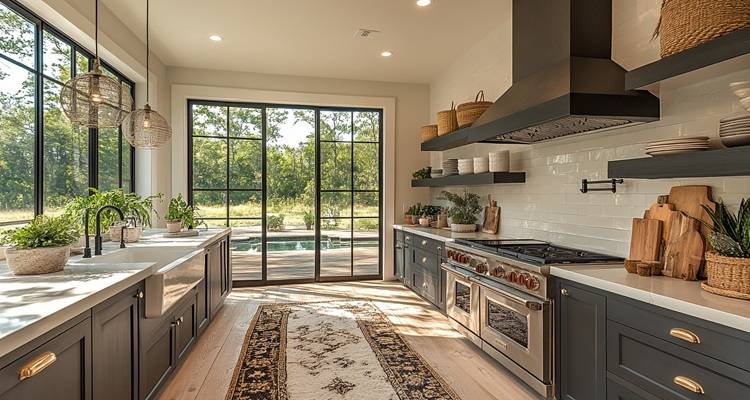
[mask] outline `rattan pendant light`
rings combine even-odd
[[[149,39],[149,0],[146,0],[146,103],[143,109],[134,110],[125,121],[122,126],[123,136],[133,147],[141,149],[156,149],[169,141],[171,137],[171,129],[167,121],[156,111],[152,109],[148,103],[149,99],[149,54],[150,50]]]
[[[73,124],[90,128],[114,128],[120,126],[133,107],[133,100],[128,88],[112,77],[102,74],[100,60],[98,54],[98,0],[95,0],[95,58],[92,70],[74,77],[64,84],[61,91],[60,101],[62,109],[65,114]]]

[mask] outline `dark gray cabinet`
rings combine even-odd
[[[150,399],[155,398],[158,391],[161,386],[167,379],[174,369],[176,364],[174,331],[175,325],[171,318],[162,318],[154,321],[154,326],[145,331],[141,331],[141,361],[139,374],[140,386],[140,399]]]
[[[605,372],[606,354],[605,336],[606,326],[606,297],[565,282],[557,282],[557,346],[559,350],[558,365],[558,385],[561,400],[595,400],[604,399],[606,395],[606,376]]]
[[[206,248],[207,254],[208,286],[207,284],[210,315],[212,319],[222,305],[224,300],[231,290],[232,283],[231,258],[229,242],[228,236]]]
[[[445,251],[443,242],[438,241],[410,233],[396,230],[395,254],[399,257],[399,252],[403,250],[403,283],[422,297],[441,309],[445,311],[444,276],[439,265],[444,258]],[[398,237],[403,237],[403,243],[399,249]],[[398,258],[396,264],[398,268]]]
[[[403,238],[401,235],[401,240],[399,240],[399,235],[396,235],[394,243],[394,275],[399,281],[404,282],[405,272],[405,246],[403,242]]]
[[[185,304],[182,305],[174,315],[174,321],[175,343],[176,348],[175,353],[178,361],[183,358],[197,337],[197,326],[196,322],[197,308],[197,291],[194,293],[189,294]]]
[[[139,319],[140,311],[143,307],[144,295],[143,284],[139,284],[94,307],[92,311],[93,395],[95,399],[128,400],[138,400],[139,342]]]
[[[43,336],[0,359],[0,400],[34,400],[38,399],[75,400],[92,400],[91,381],[92,376],[91,353],[91,320],[89,312],[86,316],[80,316]]]

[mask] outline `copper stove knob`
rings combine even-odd
[[[526,285],[527,289],[532,290],[536,290],[540,285],[539,279],[536,277],[531,276],[526,280]]]

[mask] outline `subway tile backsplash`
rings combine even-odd
[[[607,163],[611,160],[644,157],[645,144],[654,140],[685,136],[708,136],[712,138],[712,147],[721,147],[718,135],[718,120],[728,115],[746,112],[728,85],[733,82],[750,81],[750,69],[683,87],[668,89],[663,84],[661,93],[662,119],[656,122],[554,140],[529,146],[477,144],[430,155],[432,167],[438,168],[443,158],[463,158],[483,156],[496,149],[509,149],[511,153],[511,170],[526,171],[527,183],[467,187],[484,197],[491,195],[502,206],[501,235],[507,237],[539,239],[625,257],[629,251],[630,227],[632,218],[641,216],[659,194],[667,194],[672,186],[681,185],[703,184],[712,186],[714,200],[722,199],[734,209],[743,197],[750,197],[750,177],[650,180],[625,180],[616,194],[605,192],[579,193],[581,179],[607,179]],[[436,204],[445,204],[439,199],[441,189],[431,189],[431,196]],[[463,187],[451,187],[446,190],[461,191]]]

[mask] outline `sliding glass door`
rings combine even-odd
[[[232,228],[232,250],[234,277],[238,284],[256,284],[378,278],[382,275],[381,248],[381,161],[382,111],[376,110],[197,101],[189,101],[188,108],[190,144],[188,165],[189,185],[189,200],[197,207],[209,226],[228,226]]]

